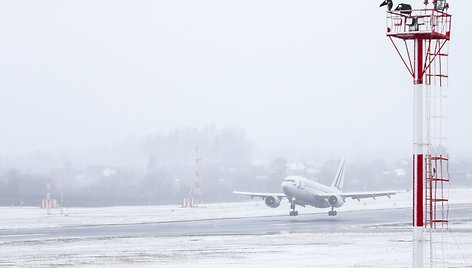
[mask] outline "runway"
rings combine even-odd
[[[396,226],[400,228],[390,228],[390,231],[399,230],[403,231],[408,227],[411,220],[411,208],[399,208],[395,209],[365,210],[340,212],[333,218],[324,213],[301,214],[295,218],[287,215],[231,218],[200,220],[191,220],[135,224],[121,224],[87,225],[67,227],[13,229],[0,230],[0,241],[22,241],[101,237],[164,237],[187,236],[236,235],[253,235],[303,233],[376,232],[376,226]],[[472,218],[472,204],[452,205],[449,211],[449,217],[451,221]]]

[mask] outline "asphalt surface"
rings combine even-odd
[[[380,226],[397,226],[401,228],[390,228],[389,231],[403,231],[408,228],[411,221],[411,208],[400,208],[396,209],[367,210],[340,212],[333,218],[324,213],[301,214],[297,217],[281,216],[270,216],[235,218],[179,221],[160,223],[154,223],[107,225],[90,225],[67,227],[15,229],[0,230],[0,241],[24,241],[50,239],[60,239],[106,237],[148,237],[171,236],[197,236],[220,235],[256,235],[290,233],[349,232],[368,232],[385,231],[385,228],[376,228]],[[472,204],[450,206],[449,217],[451,221],[467,219],[472,219]]]

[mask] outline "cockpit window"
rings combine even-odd
[[[293,179],[285,179],[284,182],[291,182],[295,183],[295,180]]]

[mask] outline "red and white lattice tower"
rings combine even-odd
[[[414,267],[423,267],[423,248],[422,244],[424,227],[436,228],[440,222],[442,228],[447,223],[448,217],[447,197],[444,189],[449,181],[447,148],[445,130],[446,117],[445,112],[445,90],[448,84],[448,50],[451,33],[451,16],[448,12],[449,5],[443,0],[432,0],[432,6],[425,0],[423,9],[414,9],[410,11],[387,11],[387,36],[391,41],[413,80],[414,88],[414,140],[413,163],[413,221],[415,246],[414,247]]]
[[[202,160],[199,155],[198,145],[195,148],[194,173],[194,184],[191,191],[190,195],[193,200],[194,198],[194,205],[192,206],[199,206],[197,205],[201,203],[201,199],[200,178],[200,161]]]
[[[50,215],[50,210],[52,206],[51,196],[50,191],[50,183],[48,180],[47,186],[46,203],[47,216],[48,215]]]
[[[195,149],[194,170],[194,179],[192,187],[189,193],[188,197],[184,198],[182,202],[182,207],[196,207],[202,202],[201,198],[200,179],[200,170],[199,165],[201,160],[202,160],[199,156],[198,146],[196,146]]]

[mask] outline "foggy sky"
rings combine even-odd
[[[201,127],[208,125],[243,128],[261,156],[283,154],[293,158],[334,156],[347,157],[381,155],[410,156],[412,147],[412,81],[385,34],[385,10],[378,7],[381,1],[169,1],[4,1],[0,2],[0,156],[5,157],[36,151],[78,150],[89,145],[110,143],[185,126]],[[472,1],[452,1],[453,29],[450,54],[449,133],[451,152],[470,152],[472,131],[470,121],[472,93],[469,82],[472,40],[471,33],[472,22],[468,16]],[[419,8],[422,1],[410,1]]]

